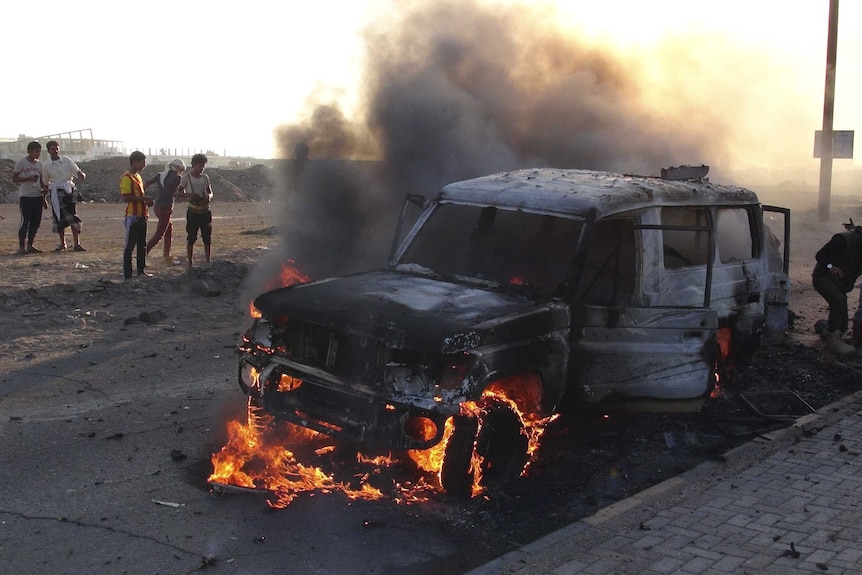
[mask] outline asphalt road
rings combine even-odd
[[[261,495],[229,493],[215,499],[207,489],[211,454],[224,446],[227,417],[243,417],[246,400],[238,388],[236,345],[247,318],[249,295],[242,286],[245,262],[257,262],[276,242],[270,234],[247,234],[249,230],[267,230],[273,223],[250,204],[220,205],[219,234],[212,267],[204,266],[195,274],[151,256],[149,265],[156,277],[123,282],[120,274],[121,228],[116,226],[117,205],[86,205],[87,252],[22,256],[0,250],[0,521],[0,574],[168,574],[210,571],[222,573],[458,573],[505,551],[471,536],[475,515],[464,514],[459,504],[438,500],[416,505],[401,505],[392,500],[352,501],[342,493],[303,493],[285,509],[271,510]],[[0,206],[0,237],[15,238],[18,204]],[[221,289],[201,297],[195,282],[204,281]],[[141,313],[165,312],[153,323],[135,321]],[[50,223],[40,242],[51,245]]]
[[[28,364],[26,369],[3,375],[5,401],[0,402],[0,480],[4,486],[0,511],[0,572],[21,574],[104,573],[152,574],[191,573],[203,569],[224,573],[388,573],[421,572],[435,565],[450,573],[465,569],[450,564],[469,541],[458,540],[449,518],[452,507],[430,502],[424,509],[382,501],[350,501],[341,493],[303,495],[285,509],[271,510],[260,495],[228,493],[218,499],[208,492],[205,481],[210,471],[209,455],[221,446],[225,417],[241,409],[244,400],[233,380],[236,359],[231,349],[214,344],[201,353],[203,361],[184,362],[184,354],[159,350],[182,347],[184,335],[155,326],[134,326],[122,337],[77,351],[75,358]],[[156,348],[155,354],[130,364],[118,350],[135,345],[142,335]]]

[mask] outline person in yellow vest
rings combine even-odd
[[[132,278],[132,252],[136,249],[137,276],[152,277],[151,273],[146,272],[146,252],[148,208],[154,204],[154,199],[145,195],[143,180],[140,173],[146,165],[146,157],[141,151],[134,151],[130,156],[130,169],[124,173],[120,180],[120,193],[126,204],[124,223],[125,227],[125,246],[123,256],[123,267],[124,277],[127,281]]]

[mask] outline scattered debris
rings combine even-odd
[[[149,324],[155,324],[167,318],[167,314],[161,310],[156,310],[152,311],[144,311],[139,314],[138,319],[142,322]]]
[[[244,230],[239,233],[242,235],[269,236],[275,236],[279,233],[275,226],[271,226],[266,228]]]
[[[783,552],[781,556],[784,557],[784,556],[796,559],[800,557],[801,553],[797,551],[795,547],[794,542],[790,542],[790,549]]]
[[[194,293],[205,297],[214,297],[220,295],[221,291],[221,288],[210,281],[205,279],[200,279],[195,281],[192,288]]]
[[[814,412],[814,408],[793,391],[785,390],[768,390],[764,391],[749,391],[739,394],[739,398],[758,415],[767,419],[781,421],[794,420]]]
[[[186,504],[180,503],[151,499],[152,502],[156,504],[169,507],[176,508],[184,507]]]

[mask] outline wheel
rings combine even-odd
[[[493,399],[484,399],[480,404],[479,417],[463,415],[455,416],[454,429],[447,445],[441,475],[441,485],[448,494],[461,498],[467,498],[471,495],[474,476],[471,467],[474,452],[481,457],[480,474],[480,486],[501,486],[517,478],[528,460],[528,439],[520,418],[508,405]],[[481,417],[481,430],[479,425]]]
[[[476,442],[476,453],[482,457],[481,473],[481,484],[485,486],[501,486],[519,477],[527,462],[529,441],[520,418],[509,406],[498,402],[494,402],[485,408],[482,427]]]
[[[467,499],[472,494],[473,474],[471,468],[471,461],[478,428],[478,419],[472,416],[456,415],[454,419],[454,428],[446,447],[443,464],[441,470],[441,485],[448,494],[458,498]]]

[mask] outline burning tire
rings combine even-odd
[[[484,487],[505,485],[519,476],[528,460],[528,439],[521,419],[509,406],[492,399],[484,399],[480,405],[480,417],[459,415],[455,420],[455,427],[447,445],[441,476],[441,483],[446,492],[457,497],[467,497],[471,495],[474,478],[473,461],[475,452],[479,466],[479,484]]]
[[[528,438],[520,417],[508,406],[498,402],[494,402],[486,408],[484,420],[476,442],[476,453],[482,457],[482,485],[488,486],[505,484],[519,477],[528,460]]]
[[[471,463],[474,445],[478,431],[478,419],[472,416],[464,415],[455,415],[454,420],[454,428],[447,444],[440,477],[442,486],[447,493],[459,498],[469,498],[472,492],[473,475]]]

